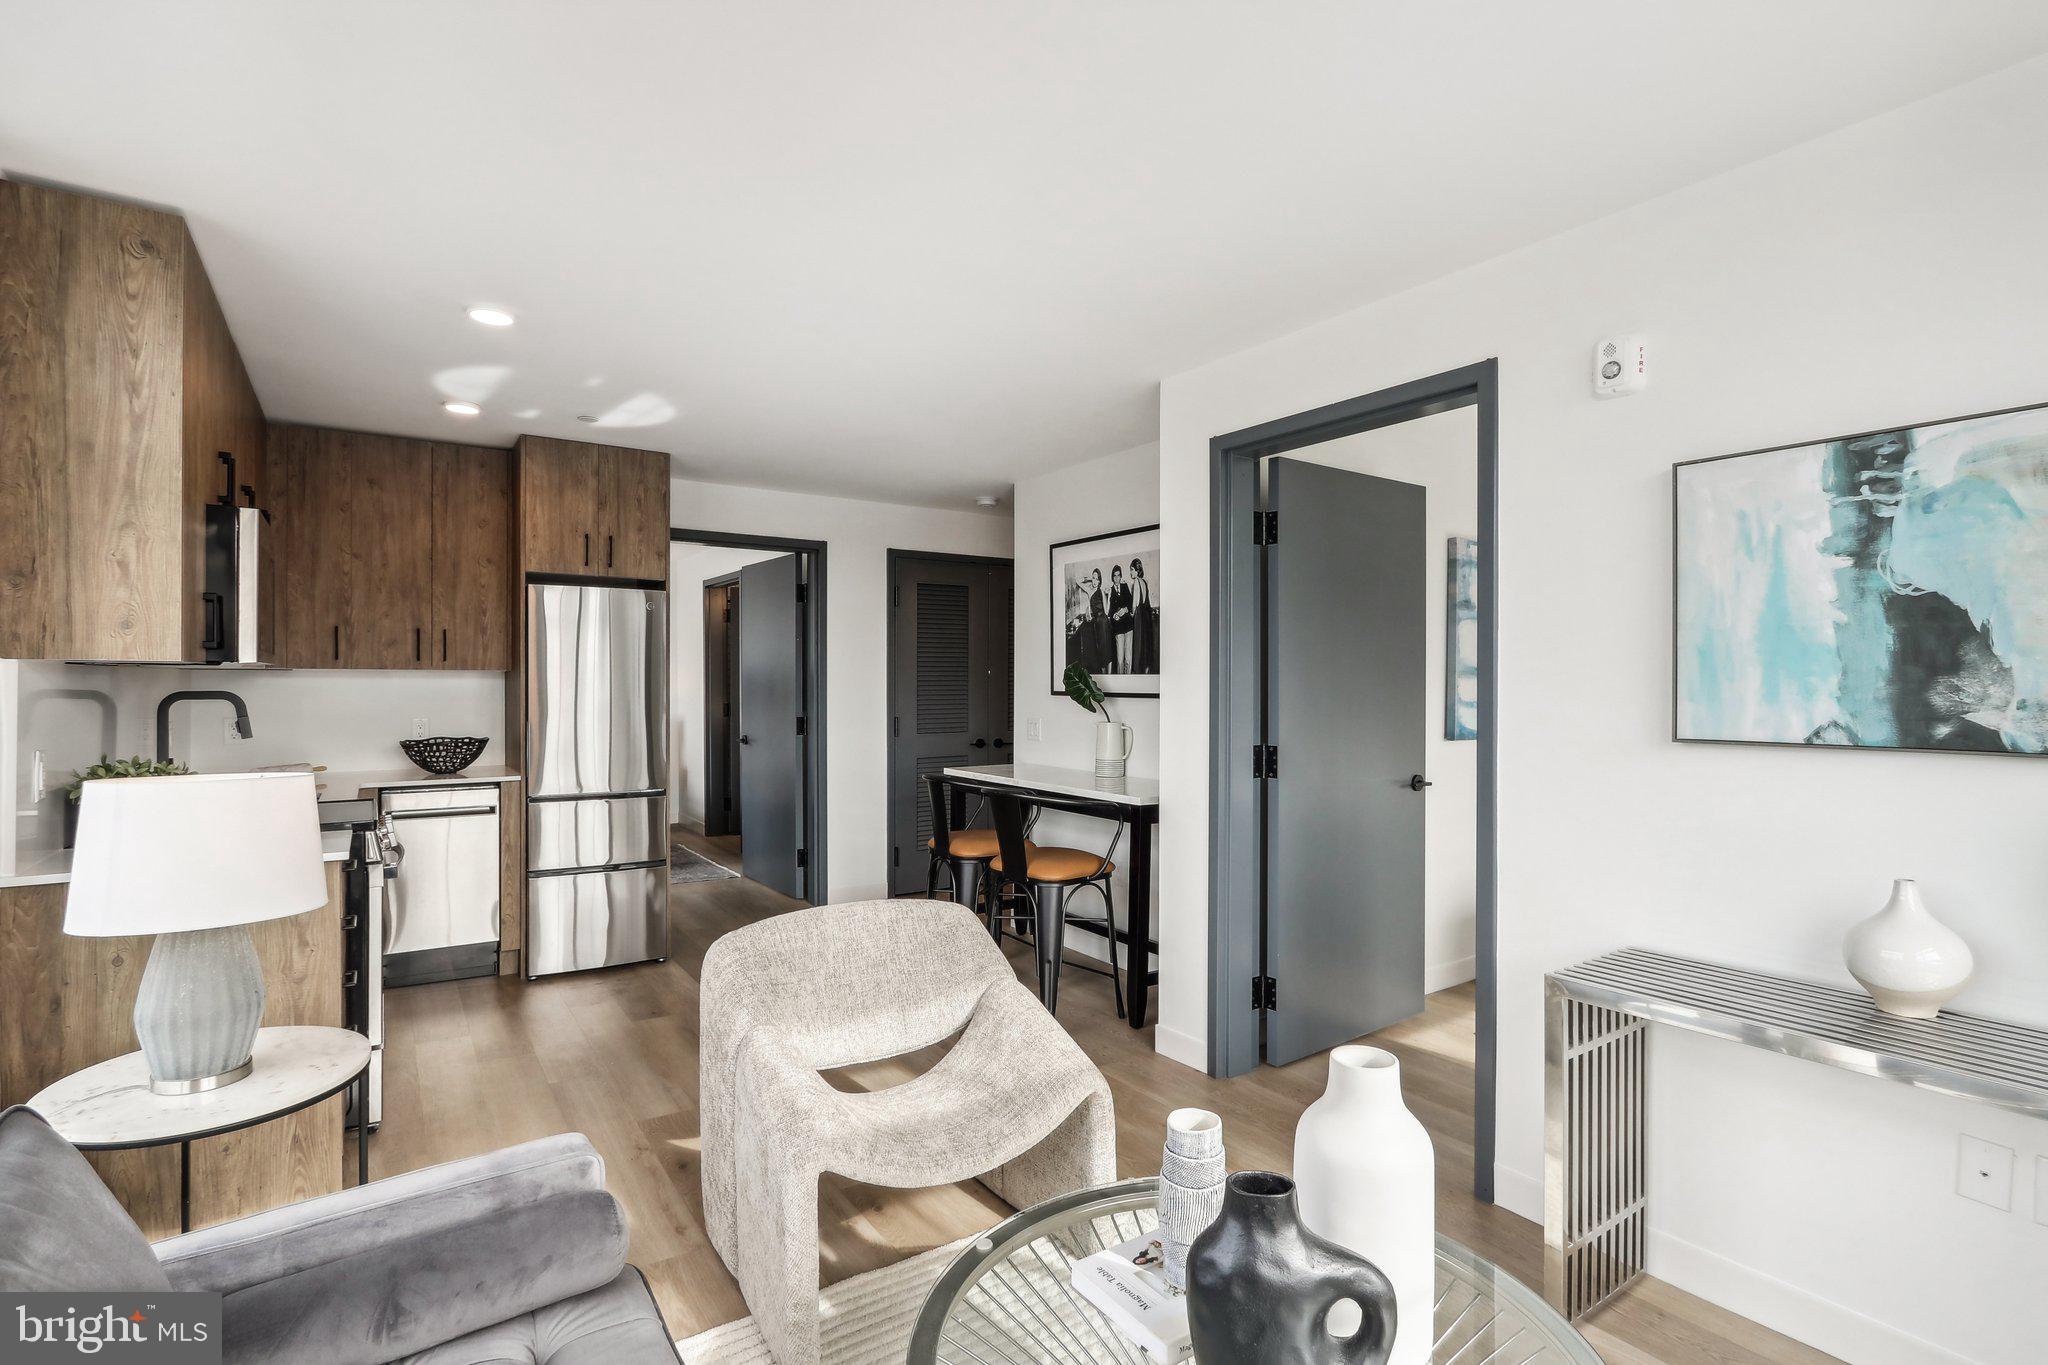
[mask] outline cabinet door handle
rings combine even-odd
[[[340,638],[341,634],[339,625],[337,623],[333,628],[333,658],[337,663],[340,658]]]
[[[590,567],[591,555],[590,534],[587,532],[583,534],[583,562],[585,567]]]
[[[606,538],[606,567],[610,568],[614,566],[613,549],[613,536],[609,533]]]
[[[447,628],[443,628],[441,632],[441,661],[445,663],[448,658],[448,632]]]
[[[415,662],[423,661],[422,628],[416,625],[415,630]]]

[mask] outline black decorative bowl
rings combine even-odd
[[[487,737],[431,737],[429,738],[400,740],[400,746],[409,759],[428,772],[438,775],[454,775],[464,770],[478,758],[488,743]]]

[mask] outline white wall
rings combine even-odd
[[[1210,437],[1481,359],[1499,357],[1502,477],[1499,1190],[1510,1208],[1538,1217],[1542,1142],[1541,974],[1547,969],[1633,942],[1847,982],[1838,954],[1843,930],[1880,904],[1894,875],[1918,876],[1933,907],[1976,946],[1979,974],[1965,1008],[2048,1023],[2048,839],[2042,838],[2045,768],[2026,758],[1681,746],[1670,742],[1670,465],[1675,461],[2048,399],[2048,177],[2048,59],[2037,60],[1165,382],[1160,401],[1165,591],[1179,603],[1207,601]],[[2048,1228],[2030,1221],[2048,1124],[1704,1040],[1661,1035],[1654,1050],[1652,1270],[1686,1287],[1857,1361],[2037,1361]],[[1164,640],[1161,1050],[1198,1062],[1206,1026],[1207,612],[1183,608]],[[1996,1212],[1951,1195],[1959,1128],[2017,1149],[2016,1212]],[[1587,394],[1590,347],[1602,336],[1638,328],[1650,337],[1652,377],[1645,395],[1602,404]]]
[[[779,557],[786,552],[672,541],[670,553],[670,757],[669,789],[671,820],[702,833],[705,815],[705,672],[703,589],[704,581],[737,572],[743,566]]]
[[[1473,979],[1476,888],[1477,743],[1444,738],[1444,690],[1448,539],[1477,536],[1477,409],[1466,407],[1287,452],[1288,459],[1326,465],[1421,486],[1426,490],[1423,611],[1425,626],[1424,713],[1427,775],[1433,785],[1427,796],[1424,859],[1424,990],[1435,991]]]
[[[1085,462],[1018,483],[1015,490],[1015,656],[1017,669],[1014,711],[1018,761],[1091,771],[1093,766],[1095,717],[1051,688],[1052,611],[1049,590],[1049,547],[1057,542],[1152,524],[1158,520],[1159,489],[1158,445],[1151,443]],[[1132,727],[1134,748],[1126,770],[1131,776],[1158,776],[1159,700],[1115,697],[1110,703],[1115,718]],[[1033,830],[1037,843],[1105,850],[1114,830],[1102,821],[1050,811]],[[1120,925],[1128,905],[1127,854],[1119,854],[1113,889]],[[1069,943],[1078,951],[1103,958],[1106,944],[1100,936],[1070,929]],[[1177,615],[1164,595],[1156,597],[1162,615],[1162,634],[1178,628]],[[1075,907],[1085,913],[1097,913],[1085,897]],[[1034,721],[1041,737],[1030,738]],[[1154,907],[1159,884],[1155,874]]]
[[[887,554],[889,548],[997,556],[1010,554],[1011,523],[1007,508],[984,512],[938,509],[676,480],[672,482],[672,522],[691,529],[820,540],[827,542],[827,752],[828,890],[837,902],[887,895],[888,611]]]

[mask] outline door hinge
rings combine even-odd
[[[900,737],[901,732],[900,725],[900,716],[892,716],[892,737]]]
[[[730,607],[725,607],[723,614],[723,621],[729,623],[732,618]]]
[[[796,585],[796,603],[803,604],[807,602],[807,585],[801,582]]]
[[[1277,1009],[1277,984],[1274,977],[1261,975],[1253,977],[1252,988],[1253,1009],[1269,1011]]]
[[[732,808],[732,800],[729,796],[723,798],[723,809],[729,812]]]
[[[804,737],[807,733],[807,718],[799,715],[796,719],[796,732],[799,737]]]
[[[1278,745],[1254,744],[1254,780],[1277,778],[1278,760]]]
[[[891,610],[894,611],[900,609],[901,599],[901,590],[900,585],[892,586],[891,605]]]
[[[729,701],[722,703],[722,716],[730,718],[731,713],[731,706]]]
[[[1269,545],[1277,543],[1278,513],[1276,509],[1268,511],[1254,511],[1254,545]]]
[[[796,850],[796,866],[800,869],[807,867],[807,849],[800,849]]]
[[[900,868],[901,864],[901,852],[900,848],[892,848],[892,868]]]

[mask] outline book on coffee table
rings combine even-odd
[[[1071,1272],[1072,1286],[1123,1335],[1161,1365],[1175,1365],[1193,1358],[1185,1292],[1171,1286],[1163,1276],[1163,1249],[1156,1235],[1145,1234],[1076,1261]]]

